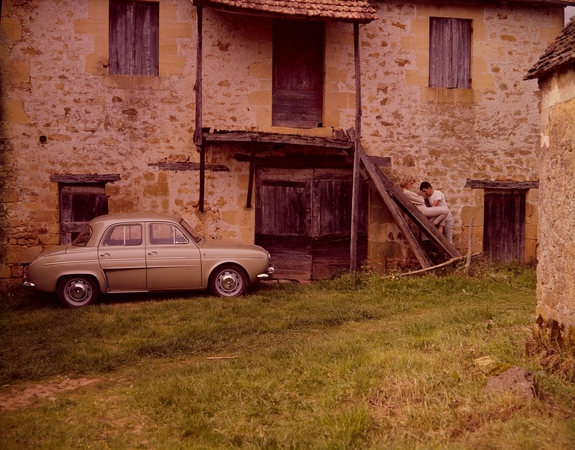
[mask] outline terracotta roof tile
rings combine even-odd
[[[366,0],[193,0],[194,4],[209,7],[239,11],[243,10],[247,12],[251,11],[255,12],[294,16],[296,18],[310,18],[339,20],[366,23],[378,19],[376,11]]]
[[[536,63],[527,73],[524,79],[529,79],[540,78],[552,71],[554,71],[566,65],[575,64],[575,20],[571,20],[552,44],[546,50]]]

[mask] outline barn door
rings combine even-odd
[[[62,244],[72,242],[84,227],[86,223],[96,216],[108,213],[108,198],[107,198],[104,184],[92,185],[61,185],[60,190],[60,240]]]
[[[280,169],[259,169],[258,174],[256,198],[256,228],[255,243],[270,251],[277,278],[300,279],[310,279],[312,266],[311,189],[312,170],[285,171]]]
[[[484,251],[488,256],[490,262],[509,263],[513,261],[524,263],[525,233],[525,210],[526,190],[486,190],[484,200]]]
[[[265,248],[271,253],[276,277],[281,278],[304,280],[326,278],[339,271],[348,271],[350,262],[349,254],[350,246],[352,185],[351,171],[346,169],[315,169],[297,170],[265,169],[258,169],[256,204],[256,231],[255,242]],[[367,186],[364,184],[360,223],[360,232],[358,242],[358,261],[362,262],[367,256]]]

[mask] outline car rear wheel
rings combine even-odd
[[[248,285],[248,281],[246,273],[241,267],[231,264],[225,264],[215,269],[210,278],[210,290],[213,295],[220,297],[238,297],[245,293]]]
[[[99,292],[98,285],[92,277],[83,275],[67,276],[60,282],[58,290],[58,295],[61,302],[66,306],[70,308],[75,308],[89,305],[93,303],[97,300]]]

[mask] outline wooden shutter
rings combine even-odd
[[[471,82],[470,70],[471,62],[471,20],[466,19],[432,18],[430,20],[430,51],[429,74],[429,87],[459,88],[463,89],[470,88]]]
[[[285,126],[307,128],[322,126],[323,108],[324,59],[325,28],[323,23],[291,21],[287,20],[274,20],[273,43],[273,82],[272,105],[272,125],[277,126]]]
[[[159,72],[159,2],[137,2],[113,0],[110,2],[109,17],[109,65],[110,75],[158,76]]]

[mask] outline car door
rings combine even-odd
[[[112,226],[106,231],[98,249],[98,255],[100,266],[106,277],[108,292],[127,292],[146,291],[146,257],[145,244],[143,238],[143,223],[125,223]]]
[[[155,222],[146,224],[148,241],[146,254],[147,268],[147,290],[174,290],[197,289],[201,288],[201,261],[199,248],[180,228],[173,223],[167,222]]]

